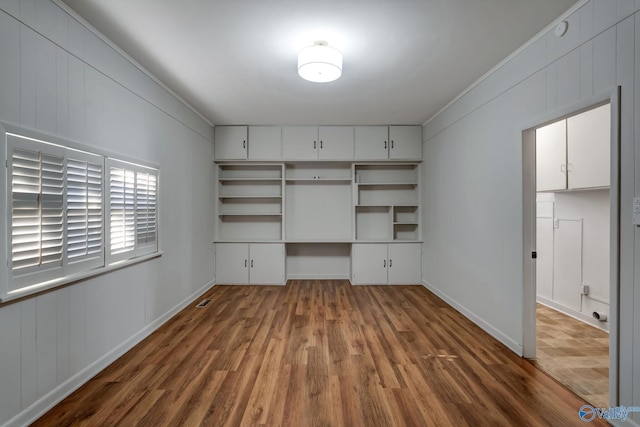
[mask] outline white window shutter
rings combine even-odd
[[[136,236],[137,254],[154,252],[157,248],[157,177],[155,173],[143,172],[136,172]]]
[[[62,276],[64,237],[64,149],[11,134],[7,134],[7,150],[9,163],[8,173],[11,191],[10,200],[10,272],[11,280],[9,290],[18,289],[25,285],[56,278]]]
[[[104,265],[103,258],[103,162],[102,157],[88,153],[71,150],[67,152],[66,171],[67,204],[66,215],[66,226],[67,234],[66,257],[68,270],[74,271],[98,267]]]

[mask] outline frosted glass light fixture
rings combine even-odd
[[[325,41],[317,41],[311,46],[306,47],[299,52],[298,59],[298,73],[303,79],[314,82],[330,82],[340,78],[342,71],[342,55],[340,51],[330,46]]]

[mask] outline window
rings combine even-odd
[[[109,230],[110,239],[108,257],[110,263],[150,253],[157,251],[157,170],[112,159],[108,159],[109,181]]]
[[[158,252],[158,169],[134,164],[12,133],[5,133],[6,141],[7,179],[6,191],[7,209],[10,214],[7,223],[7,268],[6,272],[7,286],[0,285],[0,299],[9,295],[24,295],[96,273],[114,264]]]

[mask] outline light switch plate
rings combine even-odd
[[[633,199],[633,224],[636,225],[640,225],[640,197],[637,197]]]

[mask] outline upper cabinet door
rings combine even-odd
[[[319,137],[318,158],[324,160],[352,160],[354,156],[354,126],[320,126],[318,132]]]
[[[284,160],[313,160],[318,158],[318,127],[308,127],[299,126],[295,127],[282,127],[282,151]]]
[[[389,138],[390,142],[389,149],[389,159],[402,159],[413,160],[422,158],[422,126],[389,126]]]
[[[567,159],[566,140],[566,120],[561,121],[536,129],[536,190],[539,192],[561,190],[566,189],[566,163]]]
[[[251,160],[280,160],[282,156],[282,131],[280,127],[272,126],[250,126],[248,130],[249,142],[248,158]]]
[[[215,160],[242,160],[247,159],[247,149],[248,145],[247,130],[247,126],[216,126],[214,129],[214,152]]]
[[[388,159],[389,153],[388,149],[389,145],[388,138],[388,126],[355,126],[355,159],[360,160],[383,160]]]
[[[611,144],[610,103],[585,112],[567,119],[567,125],[568,189],[599,187],[608,187],[610,183],[610,150]]]

